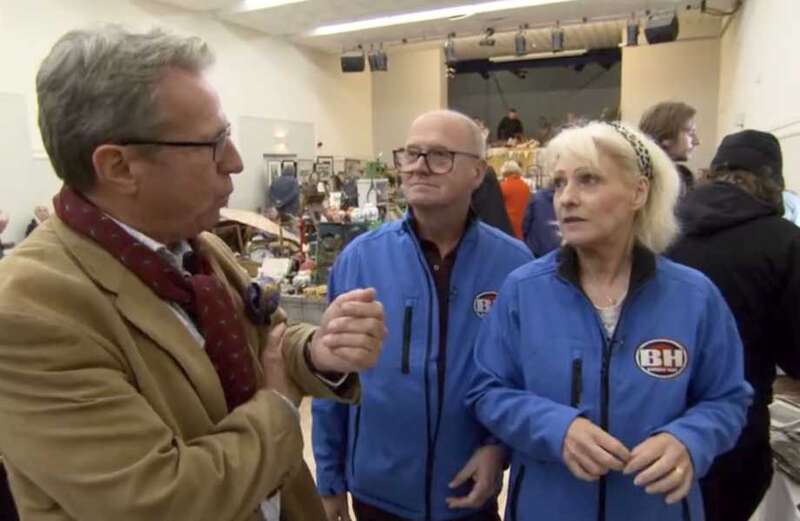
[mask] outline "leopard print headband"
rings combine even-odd
[[[653,175],[653,170],[651,158],[649,152],[640,138],[618,122],[610,122],[609,125],[613,127],[632,147],[636,155],[640,171],[648,179],[652,179]]]

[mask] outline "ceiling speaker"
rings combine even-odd
[[[341,55],[341,68],[342,72],[346,73],[355,72],[363,72],[365,68],[365,58],[363,52],[356,55]]]
[[[676,41],[679,31],[679,24],[677,15],[673,13],[670,14],[650,17],[647,22],[644,30],[647,41],[650,44],[669,42]]]

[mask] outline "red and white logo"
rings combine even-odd
[[[475,297],[473,304],[473,310],[479,318],[482,318],[489,313],[492,305],[497,297],[497,292],[493,291],[487,291],[479,294]]]
[[[637,366],[647,374],[654,377],[663,379],[674,378],[681,374],[688,365],[688,353],[685,347],[672,340],[664,339],[656,339],[641,344],[636,350],[635,355]]]

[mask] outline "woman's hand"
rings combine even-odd
[[[669,433],[660,433],[649,438],[633,449],[631,458],[624,470],[625,474],[637,474],[633,484],[643,487],[648,494],[665,494],[666,504],[673,504],[683,499],[689,492],[693,478],[693,464],[686,448],[679,440]]]
[[[587,481],[594,481],[607,474],[609,470],[623,470],[631,455],[627,448],[619,441],[585,418],[578,417],[570,424],[565,437],[562,450],[562,457],[567,467],[577,478]]]

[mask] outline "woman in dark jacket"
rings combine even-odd
[[[769,411],[776,364],[794,378],[800,377],[800,228],[782,218],[782,165],[780,145],[772,134],[751,130],[725,136],[716,154],[707,182],[686,195],[677,211],[685,233],[667,254],[675,260],[704,272],[720,289],[735,317],[743,342],[746,378],[754,388],[754,401],[748,413],[747,423],[734,449],[718,458],[701,482],[707,521],[747,521],[756,509],[770,484],[773,470],[769,438]]]

